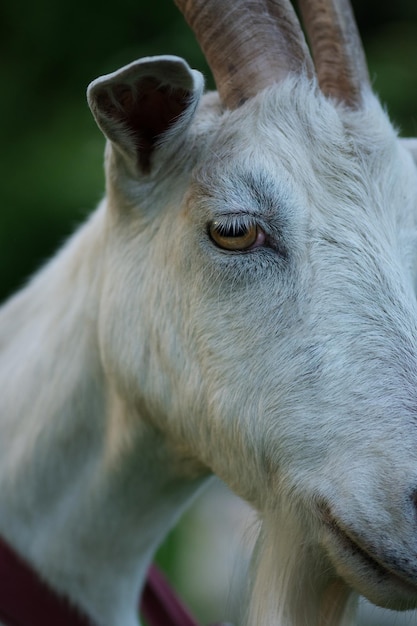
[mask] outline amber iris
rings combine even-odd
[[[227,226],[219,222],[215,221],[210,224],[209,231],[210,236],[216,245],[223,249],[233,251],[242,251],[250,249],[256,242],[258,237],[258,226],[255,224],[248,224]]]

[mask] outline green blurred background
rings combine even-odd
[[[24,0],[3,1],[0,10],[0,176],[0,296],[2,300],[22,284],[32,272],[48,258],[100,200],[104,187],[102,167],[104,139],[96,127],[86,103],[85,90],[91,80],[141,56],[167,53],[181,55],[208,77],[208,86],[213,87],[207,66],[191,33],[171,0],[124,0],[117,6],[104,0],[73,0],[69,3],[57,3],[50,0],[39,0],[35,3]],[[375,88],[403,136],[417,135],[417,1],[410,0],[355,0],[355,10],[363,39]],[[158,558],[174,579],[179,553],[191,526],[191,516],[167,541]]]
[[[104,141],[93,121],[85,101],[85,88],[91,80],[143,55],[170,53],[182,56],[208,76],[209,72],[193,36],[171,0],[124,0],[117,6],[105,0],[73,0],[69,3],[57,3],[50,0],[39,0],[35,3],[24,0],[3,0],[0,10],[0,171],[1,175],[0,196],[0,296],[1,300],[22,283],[53,251],[95,205],[103,193],[102,157]],[[417,1],[410,0],[358,0],[354,3],[376,90],[404,135],[417,134],[417,110],[415,103],[417,92]]]

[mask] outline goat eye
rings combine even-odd
[[[264,234],[256,224],[252,223],[241,224],[237,223],[226,224],[218,221],[213,221],[209,226],[209,234],[214,243],[220,248],[233,251],[245,251],[262,244],[265,238]]]

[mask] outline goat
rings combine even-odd
[[[294,11],[288,0],[244,0],[234,4],[215,0],[176,0],[198,38],[215,77],[218,93],[203,94],[203,77],[176,56],[144,58],[94,81],[88,89],[88,103],[106,139],[106,197],[94,213],[48,265],[3,306],[0,315],[0,534],[57,591],[101,626],[137,625],[136,600],[157,547],[192,498],[215,473],[258,511],[262,526],[255,554],[246,618],[248,626],[339,626],[353,623],[358,593],[379,605],[399,610],[417,607],[417,310],[416,295],[417,194],[416,143],[400,140],[371,89],[361,45],[348,0],[298,0],[312,52],[311,56]]]

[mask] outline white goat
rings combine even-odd
[[[137,595],[157,546],[195,493],[214,472],[259,511],[262,524],[246,621],[251,626],[335,626],[352,622],[357,593],[384,607],[403,609],[417,606],[417,306],[415,292],[417,249],[417,172],[409,146],[400,141],[370,87],[348,0],[299,0],[315,61],[314,68],[293,10],[287,1],[178,0],[197,34],[215,76],[219,93],[202,96],[204,79],[181,59],[169,56],[143,59],[91,83],[88,97],[95,119],[108,139],[106,155],[107,197],[91,218],[29,285],[6,304],[0,313],[0,534],[52,585],[101,626],[135,626]]]

